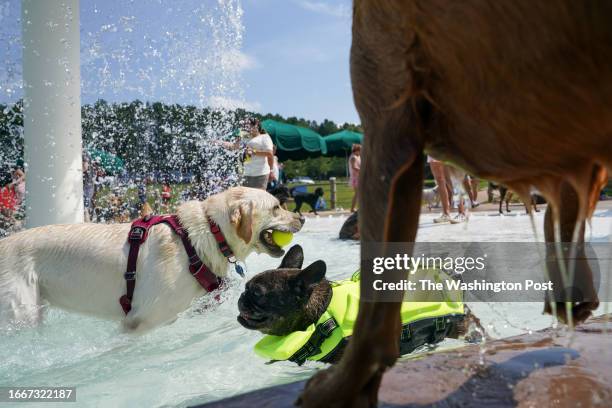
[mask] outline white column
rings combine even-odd
[[[23,64],[24,96],[24,127],[26,174],[26,224],[28,228],[50,224],[83,222],[82,147],[80,113],[80,45],[79,22],[79,0],[22,0]]]

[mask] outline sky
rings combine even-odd
[[[279,112],[284,115],[295,115],[318,120],[329,118],[335,121],[359,122],[353,103],[349,72],[349,54],[351,38],[351,18],[350,1],[266,0],[245,0],[244,5],[244,21],[246,29],[244,40],[244,52],[253,59],[254,67],[244,72],[247,88],[247,100],[259,103],[263,111]]]
[[[286,117],[295,116],[318,121],[329,119],[339,123],[359,123],[353,102],[349,74],[349,59],[351,20],[351,0],[81,0],[81,57],[82,103],[90,103],[100,98],[121,102],[134,100],[153,101],[231,108],[240,107],[262,113],[277,113]],[[0,69],[0,101],[5,102],[20,97],[20,0],[0,0],[0,56],[5,62]]]

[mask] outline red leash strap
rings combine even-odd
[[[161,222],[161,216],[146,216],[141,219],[134,221],[128,235],[128,241],[130,245],[130,248],[128,256],[127,268],[124,277],[126,281],[126,294],[119,299],[119,302],[123,309],[126,315],[131,309],[131,303],[135,287],[135,278],[138,254],[140,247],[145,241],[148,235],[148,231],[151,226]]]
[[[140,247],[147,239],[149,228],[160,223],[165,223],[180,237],[189,259],[189,270],[192,275],[206,291],[211,292],[219,288],[223,281],[218,277],[204,264],[197,254],[195,249],[189,239],[187,231],[182,227],[178,218],[176,215],[166,215],[164,216],[146,216],[133,222],[128,237],[130,248],[128,256],[127,267],[124,277],[126,281],[126,293],[118,300],[126,315],[131,311],[131,304],[135,287],[136,270],[138,254]],[[223,236],[219,229],[219,235]],[[231,249],[227,247],[231,254]]]
[[[176,215],[171,215],[164,220],[174,231],[181,239],[189,259],[189,268],[190,272],[203,288],[209,292],[210,292],[220,287],[221,281],[202,261],[197,254],[195,249],[189,239],[187,231],[183,229]]]

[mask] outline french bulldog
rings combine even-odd
[[[247,329],[257,330],[265,334],[280,336],[286,335],[292,332],[303,330],[318,320],[328,306],[332,296],[332,289],[329,281],[325,279],[326,267],[325,262],[318,260],[302,270],[303,259],[303,250],[299,245],[295,245],[285,255],[278,269],[270,270],[258,274],[248,281],[238,301],[239,313],[238,322]]]
[[[239,314],[237,320],[245,328],[259,331],[264,334],[278,336],[284,336],[296,331],[306,330],[311,324],[316,323],[328,307],[332,297],[332,285],[325,277],[326,271],[326,263],[319,259],[302,270],[302,266],[304,258],[302,249],[299,245],[295,245],[287,252],[278,268],[259,273],[248,281],[238,301]],[[465,335],[471,322],[476,323],[479,327],[479,321],[465,305],[466,318],[449,333],[446,337],[457,338]],[[338,362],[343,350],[337,350],[331,359],[325,361],[333,363]],[[469,342],[478,340],[476,332],[465,337]]]

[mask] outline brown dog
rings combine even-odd
[[[420,209],[425,151],[440,160],[451,162],[471,174],[506,185],[527,202],[532,185],[549,201],[545,222],[546,241],[583,241],[585,219],[591,215],[600,188],[612,166],[612,1],[581,2],[572,0],[529,1],[363,0],[354,0],[351,72],[354,97],[365,132],[362,172],[360,179],[360,227],[362,242],[411,242],[416,236]],[[354,336],[338,366],[318,373],[308,384],[300,402],[305,406],[337,406],[358,407],[375,405],[382,374],[397,359],[400,303],[366,302],[362,302]],[[578,322],[587,318],[599,303],[593,289],[568,314],[561,304],[554,305],[561,320]],[[591,272],[581,251],[577,252],[576,275],[590,277]],[[558,262],[551,262],[548,267],[554,281],[561,275]],[[400,275],[384,274],[389,281],[401,279]]]

